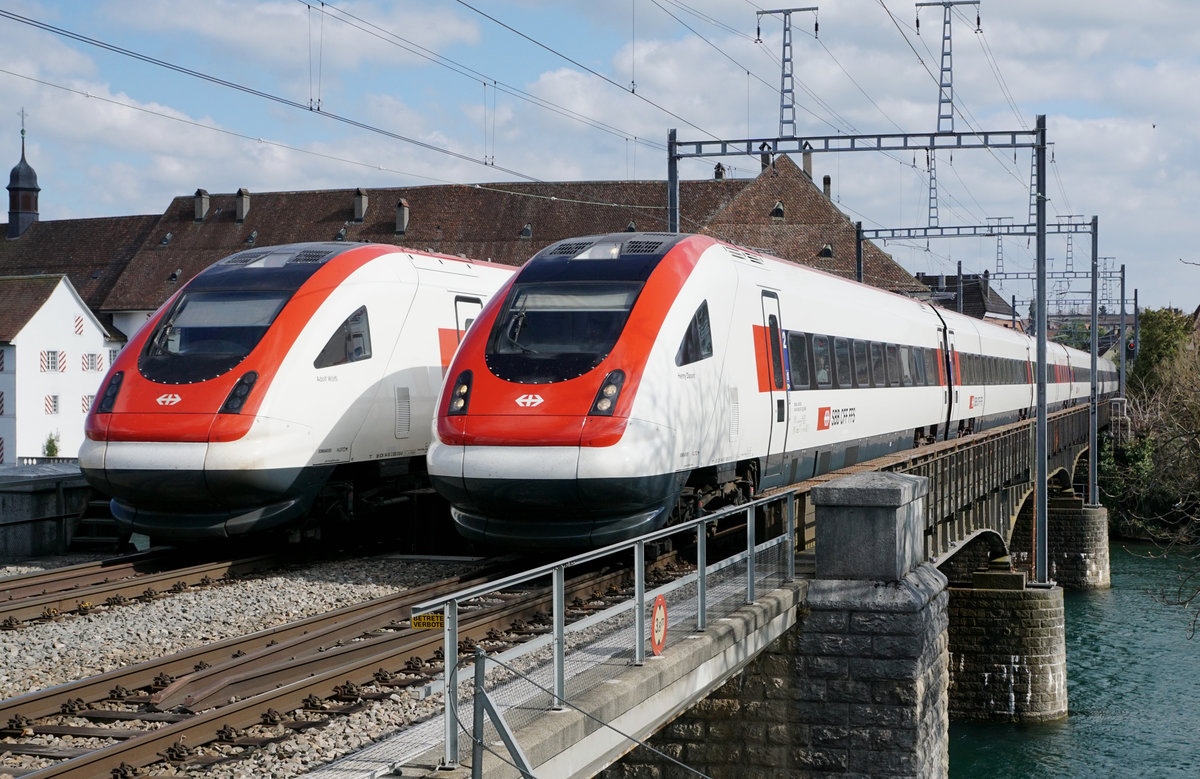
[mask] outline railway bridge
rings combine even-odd
[[[314,774],[321,777],[415,775],[554,776],[814,775],[943,776],[947,774],[949,718],[1032,722],[1067,716],[1063,589],[1109,586],[1106,511],[1084,503],[1074,486],[1086,483],[1090,410],[1083,404],[1048,418],[1048,554],[1053,582],[1031,582],[1030,562],[1034,557],[1034,428],[1025,422],[857,465],[729,509],[746,515],[744,551],[712,563],[708,557],[713,517],[675,531],[695,534],[696,572],[655,587],[642,564],[649,537],[608,554],[634,554],[634,595],[625,603],[565,624],[568,605],[560,601],[564,571],[599,554],[582,555],[527,574],[551,579],[556,592],[552,631],[516,655],[475,655],[475,670],[460,661],[455,626],[460,605],[515,582],[499,582],[413,611],[442,611],[445,619],[445,651],[452,689],[444,720],[379,743]],[[1099,421],[1106,428],[1109,409],[1100,408]]]

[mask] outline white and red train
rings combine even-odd
[[[445,369],[462,335],[493,293],[512,276],[513,268],[385,245],[330,242],[254,248],[224,258],[193,278],[138,331],[115,361],[88,416],[78,461],[89,483],[112,496],[112,512],[125,529],[168,540],[237,536],[285,527],[395,501],[399,487],[422,479],[434,407]]]
[[[488,304],[456,353],[438,403],[435,436],[427,455],[433,486],[450,501],[457,530],[469,539],[523,549],[595,547],[659,528],[678,510],[686,516],[716,501],[730,500],[903,449],[1024,418],[1035,411],[1034,340],[1018,332],[703,236],[620,233],[559,241],[535,255]],[[1049,348],[1048,402],[1051,410],[1089,399],[1090,355],[1052,343]],[[1100,395],[1117,391],[1112,362],[1101,361]]]

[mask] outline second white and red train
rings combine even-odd
[[[466,538],[528,550],[599,546],[662,527],[675,512],[690,513],[737,495],[744,496],[903,449],[1024,418],[1035,410],[1034,341],[1022,333],[703,236],[623,233],[562,240],[536,254],[487,305],[452,361],[437,408],[435,434],[427,458],[432,483],[451,503],[454,523]],[[1049,350],[1048,402],[1051,410],[1089,399],[1090,356],[1054,343]],[[1115,368],[1107,359],[1098,367],[1101,397],[1117,391]]]

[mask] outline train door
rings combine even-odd
[[[765,349],[770,371],[766,381],[770,401],[770,422],[768,433],[767,457],[761,483],[767,485],[782,474],[783,454],[786,450],[786,438],[788,426],[788,406],[783,361],[782,338],[783,334],[778,296],[774,292],[763,290],[761,298],[764,336],[766,340]]]
[[[946,377],[944,388],[944,400],[946,411],[946,423],[943,433],[943,439],[950,439],[952,429],[957,436],[957,429],[956,420],[961,419],[960,398],[960,386],[959,357],[956,346],[956,339],[954,330],[946,328],[943,339],[944,345],[944,352],[943,367]]]

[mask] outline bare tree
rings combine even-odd
[[[1200,559],[1200,338],[1196,337],[1195,318],[1163,309],[1143,320],[1143,333],[1151,339],[1151,352],[1143,351],[1129,381],[1130,434],[1114,444],[1105,459],[1104,499],[1123,533],[1154,540],[1161,553]],[[1158,593],[1162,602],[1182,607],[1191,614],[1190,632],[1193,636],[1200,621],[1200,574],[1182,574],[1176,590]]]

